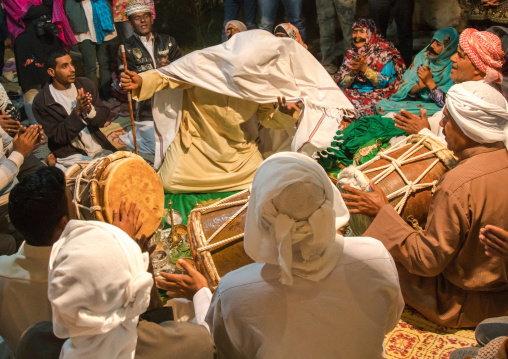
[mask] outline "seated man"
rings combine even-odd
[[[508,184],[508,161],[506,129],[508,122],[508,104],[501,93],[485,82],[470,81],[455,85],[448,92],[444,110],[445,118],[441,121],[449,148],[459,160],[458,166],[446,173],[441,179],[435,190],[424,230],[417,231],[403,220],[391,206],[382,190],[372,183],[373,192],[364,192],[347,186],[343,189],[353,194],[342,194],[351,213],[371,216],[375,218],[365,234],[379,239],[391,253],[397,263],[402,292],[406,302],[435,323],[450,327],[473,327],[486,318],[508,315],[508,263],[497,257],[488,256],[480,239],[481,228],[488,224],[508,229],[508,208],[502,200],[506,193],[504,189]]]
[[[212,338],[204,327],[193,323],[166,321],[162,314],[168,312],[169,308],[156,308],[162,306],[157,289],[154,285],[153,274],[148,272],[150,259],[147,251],[146,238],[142,238],[138,244],[120,229],[107,223],[91,221],[70,221],[59,240],[52,248],[49,266],[49,283],[48,294],[53,312],[53,331],[58,338],[68,338],[61,349],[60,358],[83,358],[93,356],[99,358],[175,359],[179,358],[198,359],[215,358],[215,348]],[[56,344],[53,340],[48,345]]]
[[[0,300],[2,304],[0,312],[0,336],[4,339],[12,353],[15,353],[21,334],[30,326],[40,321],[51,320],[52,316],[51,308],[47,295],[48,264],[52,245],[57,241],[70,218],[75,218],[76,214],[74,206],[71,201],[71,196],[65,185],[65,176],[59,169],[52,167],[43,167],[31,176],[24,179],[11,190],[9,200],[9,216],[16,229],[21,232],[25,239],[18,252],[10,256],[0,256]]]
[[[501,40],[495,35],[486,31],[481,32],[474,29],[468,28],[463,31],[460,35],[457,51],[451,58],[452,65],[451,66],[450,77],[455,84],[467,81],[482,81],[488,83],[501,91],[500,84],[503,78],[501,72],[504,62],[504,53],[501,46]],[[428,117],[425,109],[422,109],[419,115],[403,110],[394,115],[395,126],[409,134],[420,134],[431,135],[445,143],[442,127],[439,124],[444,115],[442,110],[436,112],[433,116]]]
[[[345,55],[343,62],[339,70],[333,77],[335,81],[342,89],[357,111],[357,118],[376,114],[376,106],[379,101],[392,95],[398,89],[405,67],[404,62],[399,52],[391,42],[385,40],[377,31],[373,20],[367,19],[360,19],[353,24],[353,48],[349,49]]]
[[[24,239],[22,234],[14,227],[9,217],[8,212],[9,193],[14,187],[18,183],[20,170],[22,169],[25,159],[30,159],[25,166],[23,178],[34,172],[40,167],[44,167],[42,163],[30,154],[35,144],[42,140],[42,130],[40,125],[33,125],[26,129],[22,127],[16,121],[10,120],[9,115],[1,115],[2,125],[0,128],[1,141],[0,146],[0,255],[9,255],[14,254],[21,244]],[[4,127],[11,131],[10,133],[14,135],[14,140],[4,131]],[[13,122],[14,130],[6,125],[9,121]]]
[[[233,35],[234,35],[240,32],[246,31],[248,30],[246,26],[243,22],[236,20],[232,20],[228,22],[227,23],[225,27],[225,35],[228,41]]]
[[[331,182],[324,171],[313,159],[299,153],[283,152],[270,157],[259,167],[254,179],[246,219],[244,248],[247,254],[256,262],[229,273],[222,278],[214,293],[206,318],[221,358],[382,358],[384,335],[393,329],[398,322],[404,305],[393,260],[388,252],[378,240],[363,237],[347,238],[337,234],[336,229],[347,223],[349,215],[337,189]],[[182,287],[192,288],[189,276],[161,274],[168,280],[157,280],[158,285],[174,296],[182,296]],[[189,271],[195,277],[195,271]]]
[[[426,109],[428,115],[431,115],[440,110],[444,105],[445,95],[449,89],[453,84],[450,74],[452,67],[451,57],[456,53],[459,42],[459,36],[456,30],[452,26],[435,32],[430,45],[424,48],[421,52],[417,54],[413,62],[404,75],[396,93],[389,98],[384,99],[377,104],[377,113],[384,115],[391,112],[398,112],[402,109],[415,114],[419,114],[421,109]]]
[[[111,144],[100,130],[110,119],[110,111],[100,100],[97,89],[93,85],[91,81],[85,78],[75,78],[75,71],[70,55],[62,50],[50,52],[46,61],[47,70],[52,82],[46,84],[34,99],[33,108],[34,116],[42,126],[48,138],[48,147],[55,156],[59,167],[64,169],[79,161],[89,161],[96,157],[104,156],[116,151],[115,147]]]

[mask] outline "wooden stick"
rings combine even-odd
[[[129,107],[130,113],[133,138],[135,149],[135,153],[138,154],[137,140],[136,135],[134,116],[132,102],[132,97],[131,90],[128,90],[128,97]],[[128,70],[126,57],[124,44],[123,46],[123,43],[120,47],[122,54],[123,61],[124,67],[124,71]]]

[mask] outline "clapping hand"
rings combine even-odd
[[[365,73],[367,70],[367,63],[363,54],[352,61],[351,65],[351,69],[354,71],[359,71],[363,73]]]
[[[421,130],[425,128],[429,128],[428,116],[425,109],[420,109],[420,116],[411,113],[405,110],[401,110],[400,112],[395,114],[393,119],[395,123],[395,127],[403,130],[409,134],[418,134]]]
[[[418,76],[425,86],[429,88],[429,90],[434,88],[436,85],[433,79],[433,75],[431,69],[428,67],[423,65],[418,68],[417,73]]]
[[[17,151],[25,157],[31,152],[35,144],[39,139],[41,129],[41,125],[30,125],[27,129],[23,129],[18,132],[13,139],[13,151]]]
[[[0,116],[0,127],[11,136],[14,136],[22,126],[21,125],[18,121],[12,119],[11,115],[7,114],[6,114],[5,110],[2,110]]]
[[[79,89],[78,90],[78,94],[76,100],[76,105],[75,109],[78,115],[84,114],[88,114],[91,110],[92,106],[92,96],[88,91],[85,95],[83,88]]]

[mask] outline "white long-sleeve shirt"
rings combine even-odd
[[[349,359],[384,358],[383,336],[395,327],[403,310],[404,303],[400,290],[397,272],[393,259],[381,242],[371,238],[361,237],[345,238],[344,251],[332,272],[321,281],[315,282],[295,276],[293,286],[284,286],[279,280],[281,270],[278,266],[263,264],[251,264],[230,273],[222,278],[213,296],[206,320],[210,327],[220,358],[292,358]]]
[[[0,206],[6,204],[8,201],[8,196],[10,191],[18,182],[16,177],[24,160],[24,156],[20,153],[16,151],[13,151],[12,139],[0,126],[0,135],[2,139],[0,146]]]

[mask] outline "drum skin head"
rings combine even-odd
[[[153,234],[160,224],[164,210],[164,193],[162,184],[156,172],[141,158],[127,158],[111,163],[105,170],[100,179],[99,186],[103,203],[101,203],[106,221],[109,223],[113,223],[113,209],[119,209],[122,200],[126,199],[126,210],[128,211],[132,201],[136,201],[136,206],[141,208],[139,220],[143,221],[143,225],[136,235],[138,238],[144,233],[147,237]]]

